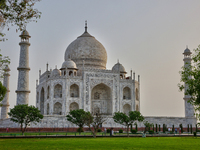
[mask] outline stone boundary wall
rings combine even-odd
[[[174,125],[175,128],[178,128],[181,123],[185,129],[188,125],[188,124],[193,126],[191,127],[195,127],[197,122],[196,118],[175,117],[147,117],[149,116],[145,117],[145,120],[149,121],[151,123],[160,125],[161,128],[163,125],[164,124],[168,126],[166,127],[171,127]],[[50,116],[45,115],[43,119],[38,123],[37,124],[31,123],[30,128],[77,128],[77,126],[68,121],[67,120],[66,116],[59,115],[57,116]],[[21,126],[18,124],[14,123],[8,118],[9,119],[0,120],[0,128],[18,128]],[[108,128],[112,127],[115,128],[124,128],[125,126],[115,123],[112,117],[108,117],[108,119],[104,122],[102,126]],[[143,127],[144,127],[144,124],[142,122],[138,122],[138,128]]]

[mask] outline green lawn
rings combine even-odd
[[[184,149],[188,150],[196,149],[196,150],[200,148],[200,138],[188,137],[153,137],[141,138],[137,138],[133,137],[135,138],[44,138],[22,139],[0,139],[0,149],[3,150],[14,150],[18,149],[23,150],[43,150],[50,149],[59,150],[72,149],[70,150],[79,149],[92,149],[94,150],[99,149],[106,150],[104,149],[114,150],[118,149],[122,150],[125,149],[156,150],[156,149],[163,150],[178,150],[178,149],[182,150]]]

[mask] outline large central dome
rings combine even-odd
[[[83,65],[83,63],[85,68],[105,69],[106,69],[107,57],[107,53],[103,45],[97,40],[87,32],[87,23],[85,27],[85,32],[70,44],[67,48],[65,52],[65,61],[69,59],[69,58],[74,61],[79,69],[82,69]]]

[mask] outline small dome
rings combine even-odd
[[[61,69],[68,68],[77,69],[76,64],[75,62],[70,59],[66,60],[68,61],[63,62],[62,67]]]
[[[7,64],[6,67],[4,69],[5,73],[6,72],[10,71],[10,69]]]
[[[30,37],[30,36],[27,30],[23,30],[21,33],[20,37]]]
[[[119,62],[112,67],[112,71],[114,71],[122,73],[126,73],[125,69],[122,64],[120,64]]]
[[[61,73],[57,68],[55,69],[51,72],[51,77],[54,77],[61,76]]]
[[[185,55],[189,55],[192,54],[190,50],[187,48],[185,49],[183,54]]]

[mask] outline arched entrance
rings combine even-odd
[[[58,102],[57,101],[54,105],[54,115],[62,115],[62,104]]]
[[[101,84],[96,85],[92,90],[91,95],[91,112],[95,113],[96,111],[100,110],[100,113],[108,115],[111,115],[112,113],[112,98],[111,89],[106,85],[101,83]]]
[[[123,112],[128,115],[129,113],[130,110],[131,112],[131,106],[129,104],[125,104],[123,107]]]
[[[77,103],[75,102],[74,102],[70,104],[70,111],[71,111],[79,109],[79,107]]]

